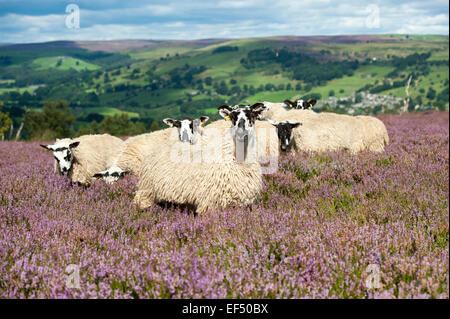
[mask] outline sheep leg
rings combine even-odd
[[[154,200],[152,195],[151,197],[151,192],[149,191],[137,191],[137,192],[133,201],[137,206],[140,210],[146,209],[154,204]]]

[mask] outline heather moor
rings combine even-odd
[[[88,188],[72,186],[66,178],[53,173],[52,156],[37,143],[21,142],[0,142],[0,260],[0,295],[4,298],[348,298],[448,298],[449,284],[448,226],[449,164],[449,112],[431,112],[425,114],[381,115],[380,119],[386,124],[391,141],[384,153],[364,152],[358,155],[336,152],[317,155],[306,153],[282,156],[279,161],[279,172],[265,176],[261,202],[250,209],[232,208],[213,211],[204,216],[195,216],[187,210],[164,206],[154,206],[141,212],[131,203],[137,185],[134,177],[125,178],[112,185],[97,181]],[[66,266],[79,265],[80,289],[68,288]],[[371,273],[368,265],[378,265],[380,280],[379,288],[367,288],[367,280]]]

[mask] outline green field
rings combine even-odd
[[[158,42],[139,50],[124,49],[118,52],[104,52],[77,48],[53,47],[46,49],[46,44],[19,50],[0,46],[0,57],[10,59],[0,65],[0,99],[12,113],[26,107],[37,109],[47,100],[65,99],[74,110],[78,120],[83,122],[87,114],[98,114],[105,116],[126,113],[132,118],[148,123],[154,120],[161,122],[164,117],[195,116],[202,114],[217,115],[217,106],[224,103],[235,104],[263,101],[280,102],[288,98],[293,99],[312,94],[320,94],[322,102],[332,94],[339,98],[347,97],[359,90],[369,91],[374,90],[380,95],[392,95],[405,98],[405,86],[383,88],[384,83],[403,83],[411,73],[415,76],[410,92],[413,99],[417,98],[430,107],[436,106],[438,95],[441,109],[449,77],[448,60],[449,44],[448,37],[429,35],[382,35],[378,36],[344,36],[337,39],[332,37],[278,37],[228,40],[210,45],[179,41]],[[285,50],[313,58],[318,63],[308,69],[305,78],[294,74],[295,64],[286,66],[274,58],[250,65],[245,63],[251,54],[260,54],[257,50],[275,52]],[[357,60],[358,64],[348,76],[346,70],[334,70],[335,76],[328,78],[319,73],[316,82],[308,81],[309,74],[316,72],[315,67],[323,63],[333,63],[338,64]],[[396,59],[405,59],[415,54],[430,54],[422,65],[408,64],[403,68],[398,68],[393,64]],[[44,86],[38,89],[37,84]],[[299,73],[303,70],[299,65]],[[25,92],[31,93],[24,97]]]
[[[116,108],[110,107],[97,107],[93,108],[89,108],[84,110],[89,114],[90,113],[94,113],[99,114],[105,116],[111,116],[123,114],[127,114],[129,118],[139,118],[139,114],[135,112],[133,112],[123,111]]]
[[[67,57],[48,57],[38,58],[32,61],[32,66],[39,70],[54,68],[64,70],[74,69],[78,71],[83,70],[96,70],[100,68],[100,66],[86,62],[77,58]],[[58,67],[58,61],[61,61],[61,63]]]

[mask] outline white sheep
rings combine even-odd
[[[290,109],[286,109],[285,106],[289,104],[283,103],[263,102],[266,108],[258,119],[262,120],[283,121],[289,120],[296,121],[304,121],[316,118],[319,113],[317,113],[309,109],[296,109],[298,108]]]
[[[389,139],[386,128],[382,122],[374,117],[366,116],[353,116],[326,112],[318,113],[308,109],[298,109],[297,107],[303,108],[310,107],[317,102],[313,100],[307,102],[300,100],[296,104],[286,99],[284,104],[289,105],[295,109],[288,111],[282,107],[283,103],[275,103],[265,102],[269,110],[262,114],[265,118],[271,120],[275,123],[282,123],[278,130],[278,136],[282,130],[283,132],[280,142],[280,148],[293,150],[298,149],[302,149],[312,151],[330,151],[342,149],[348,150],[352,153],[357,153],[366,150],[376,152],[383,152],[385,145],[389,144]],[[290,127],[295,123],[301,123],[302,127]],[[295,139],[294,147],[288,147],[294,137]],[[286,131],[293,132],[297,134],[290,134],[286,135]]]
[[[105,169],[111,166],[122,149],[124,142],[119,138],[106,134],[100,135],[86,135],[71,139],[66,138],[57,140],[54,145],[40,145],[44,148],[52,151],[55,159],[55,170],[61,174],[67,174],[73,183],[78,183],[84,185],[89,185],[92,180],[92,175],[97,172]]]
[[[140,209],[144,209],[155,203],[168,202],[195,206],[198,214],[203,214],[209,210],[234,205],[250,205],[257,201],[262,190],[262,182],[261,167],[256,158],[256,139],[254,129],[255,118],[262,112],[264,106],[259,103],[252,106],[247,114],[243,109],[233,109],[227,106],[220,106],[220,114],[224,117],[231,117],[232,124],[223,135],[220,144],[211,144],[215,151],[205,156],[205,151],[201,145],[192,145],[185,143],[180,143],[159,149],[148,154],[143,161],[139,175],[138,189],[134,201]],[[189,151],[187,159],[181,155],[185,150]]]
[[[345,150],[355,154],[366,150],[379,152],[384,149],[387,134],[381,133],[375,136],[374,131],[378,132],[382,131],[377,122],[366,118],[360,118],[347,115],[328,113],[320,113],[317,117],[313,118],[297,117],[289,117],[289,119],[279,122],[269,120],[276,127],[282,151],[291,151],[295,152],[301,150],[313,152],[319,152]]]
[[[96,172],[93,177],[102,179],[109,184],[113,183],[126,174],[137,175],[145,155],[155,149],[157,149],[162,145],[173,144],[180,140],[195,144],[203,132],[202,126],[208,121],[209,117],[203,116],[198,119],[186,119],[176,120],[168,118],[163,120],[170,128],[164,129],[149,133],[143,134],[128,138],[124,143],[124,147],[112,165],[103,171]]]

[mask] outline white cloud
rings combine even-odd
[[[123,8],[124,3],[116,1],[111,2],[103,1],[93,3],[81,0],[74,2],[80,5],[80,30],[70,30],[65,27],[65,4],[58,3],[62,14],[47,14],[37,15],[12,12],[4,13],[0,10],[0,30],[2,42],[36,42],[57,40],[151,39],[193,39],[227,37],[233,38],[244,37],[258,37],[280,35],[319,35],[391,33],[417,33],[448,34],[448,2],[440,0],[424,2],[418,1],[400,1],[395,3],[385,0],[374,1],[366,0],[351,1],[309,0],[300,1],[294,0],[221,0],[217,2],[196,0],[191,1],[173,0],[169,1],[155,0],[152,4],[136,1],[126,2],[129,7]],[[377,4],[380,11],[380,27],[372,28],[367,26],[366,19],[370,13],[369,5]],[[48,6],[55,2],[45,0],[43,3]]]

